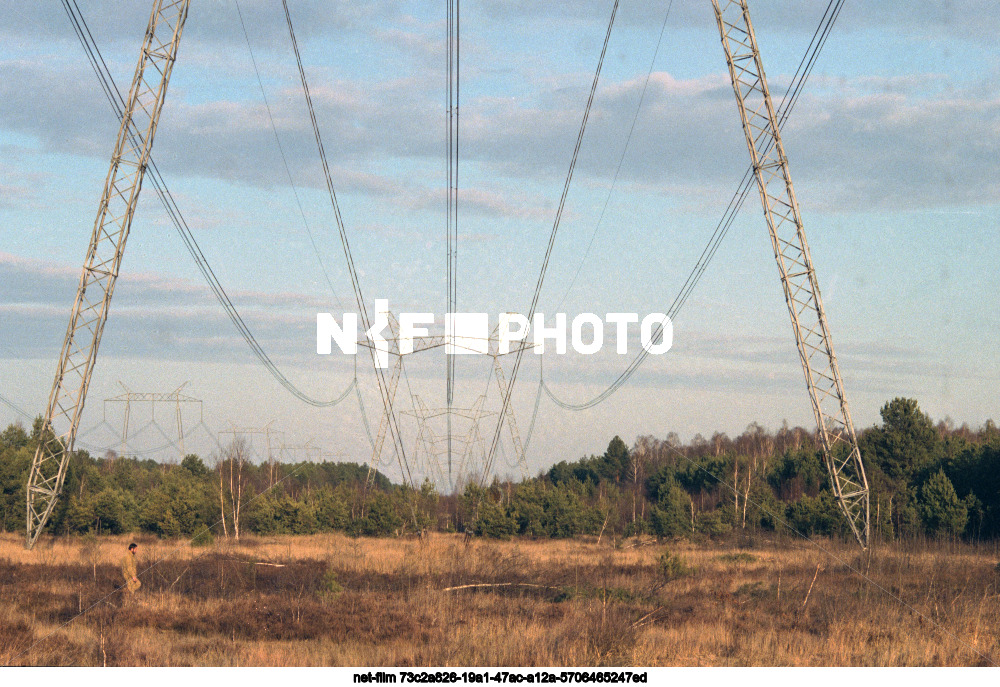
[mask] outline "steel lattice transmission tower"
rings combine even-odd
[[[424,474],[438,485],[446,486],[453,491],[456,484],[460,484],[467,474],[475,452],[482,453],[482,435],[480,431],[480,423],[485,417],[496,414],[482,410],[487,396],[482,395],[468,408],[457,407],[431,408],[417,395],[412,394],[413,410],[403,411],[403,415],[413,416],[418,422],[418,433],[416,439],[418,450],[422,449],[426,459]],[[440,439],[433,430],[432,420],[450,415],[467,420],[468,426],[467,434],[453,436],[450,442],[447,437]],[[454,445],[461,447],[460,459],[453,471],[449,462],[447,475],[440,459],[449,457]]]
[[[128,447],[128,437],[132,405],[139,403],[149,403],[152,420],[151,424],[155,425],[164,437],[179,449],[181,457],[185,456],[182,404],[197,404],[199,412],[199,424],[203,423],[203,409],[202,400],[180,393],[190,382],[186,382],[172,392],[167,393],[157,392],[133,392],[123,383],[119,380],[119,385],[124,389],[124,393],[112,398],[104,398],[105,416],[105,423],[107,416],[107,403],[124,403],[124,409],[121,434],[122,440],[122,449],[120,455],[125,457]],[[156,421],[155,411],[157,404],[165,404],[173,408],[177,433],[176,443],[166,434]]]
[[[65,478],[66,469],[73,447],[125,245],[134,213],[186,17],[190,0],[154,0],[138,63],[128,95],[63,346],[43,425],[42,438],[32,462],[27,489],[27,548],[32,547],[51,515]]]
[[[774,109],[750,18],[746,0],[712,0],[743,127],[792,324],[819,432],[825,462],[831,477],[834,493],[853,533],[863,548],[867,548],[869,540],[869,490],[833,347],[816,277],[794,191]]]

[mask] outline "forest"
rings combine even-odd
[[[142,532],[166,538],[194,537],[196,543],[248,534],[261,535],[343,532],[352,536],[395,536],[432,531],[463,532],[490,538],[567,538],[583,534],[620,538],[640,534],[702,540],[734,532],[850,536],[833,498],[815,431],[785,425],[773,432],[754,422],[735,438],[719,433],[682,443],[673,432],[664,438],[639,436],[630,447],[616,435],[603,454],[570,460],[551,455],[552,468],[524,481],[494,478],[485,489],[473,478],[453,493],[440,493],[429,481],[417,488],[395,484],[378,472],[366,493],[367,467],[353,463],[319,462],[253,464],[238,438],[215,457],[185,456],[172,464],[110,454],[99,458],[77,450],[70,460],[63,493],[47,529],[54,534],[117,534]],[[932,420],[913,399],[897,398],[882,406],[881,422],[858,433],[871,493],[870,503],[872,535],[881,541],[930,536],[983,542],[1000,536],[1000,431],[990,419],[977,429]],[[25,485],[42,424],[39,418],[30,432],[18,423],[0,432],[0,531],[23,532],[25,525]]]

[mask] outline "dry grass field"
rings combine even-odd
[[[355,539],[337,535],[261,538],[194,548],[183,542],[139,539],[141,590],[132,598],[114,590],[122,581],[117,567],[128,538],[44,539],[29,553],[17,535],[0,535],[0,665],[261,665],[475,666],[672,665],[987,665],[1000,661],[1000,580],[996,549],[978,550],[959,545],[884,545],[870,558],[843,544],[821,541],[842,563],[805,541],[690,544],[631,540],[463,541],[462,536],[431,535],[422,539]],[[863,570],[882,590],[853,573],[847,565]],[[662,562],[667,547],[675,557]]]

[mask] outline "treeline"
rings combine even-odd
[[[251,464],[246,445],[237,440],[209,465],[195,454],[173,464],[76,452],[70,461],[63,493],[48,526],[53,533],[147,532],[166,537],[193,536],[212,525],[212,537],[344,531],[356,535],[382,536],[429,530],[466,531],[485,537],[569,537],[579,534],[630,535],[643,533],[669,537],[712,537],[733,531],[796,530],[802,533],[849,536],[834,500],[816,434],[799,427],[769,431],[754,422],[735,439],[719,433],[683,444],[674,433],[663,439],[639,437],[630,448],[616,436],[603,455],[556,463],[547,471],[521,483],[495,481],[485,490],[470,482],[459,494],[440,494],[427,482],[418,489],[395,485],[378,472],[366,491],[367,467],[352,463]],[[896,398],[881,409],[881,423],[860,433],[859,440],[871,490],[871,524],[876,536],[886,539],[922,535],[990,539],[1000,536],[1000,432],[991,420],[976,430],[931,420],[912,399]],[[24,531],[25,483],[42,424],[38,419],[30,433],[15,423],[0,434],[0,527],[5,531]]]

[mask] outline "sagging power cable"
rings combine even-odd
[[[563,189],[530,307],[527,317],[530,324],[533,319],[553,249],[563,213],[596,91],[619,5],[619,0],[615,0],[607,28],[599,59],[591,86]],[[516,355],[507,392],[502,400],[502,408],[479,486],[484,486],[487,478],[491,471],[500,437],[504,417],[508,408],[525,348],[520,346]]]
[[[331,407],[337,405],[349,395],[357,380],[353,380],[344,391],[332,400],[324,401],[313,398],[301,390],[282,373],[256,339],[218,279],[206,258],[164,180],[153,158],[149,156],[150,179],[156,193],[186,248],[218,301],[252,352],[274,378],[296,398],[314,407]],[[97,77],[102,89],[118,120],[122,120],[125,101],[75,0],[62,0],[62,5]],[[139,134],[129,129],[127,133],[133,145],[137,144]]]
[[[446,152],[447,156],[446,231],[447,266],[447,296],[446,313],[454,313],[457,309],[457,259],[458,237],[458,184],[459,162],[460,62],[460,0],[448,0],[447,15],[446,57],[447,87],[447,139]],[[454,399],[456,355],[446,355],[447,453],[450,479],[452,459],[452,411]]]
[[[628,151],[645,98],[654,67],[662,42],[672,6],[673,0],[668,5],[657,41],[631,123],[613,178],[599,216],[583,256],[568,287],[554,311],[560,312],[565,301],[576,282],[589,255],[602,224],[619,177]]]
[[[753,168],[749,167],[727,206],[723,216],[673,302],[667,313],[671,320],[675,318],[700,280],[732,225],[736,216],[753,186]],[[843,6],[844,0],[830,0],[817,28],[782,99],[777,112],[779,129],[783,126],[798,100]],[[591,408],[605,401],[624,385],[649,355],[648,350],[644,348],[609,387],[594,397],[582,403],[569,403],[558,398],[542,378],[539,382],[546,394],[557,406],[566,410],[579,411]],[[662,328],[657,327],[651,340],[657,341]]]
[[[319,127],[287,1],[282,0],[282,4],[312,127],[339,236],[347,264],[360,317],[366,332],[370,330],[371,323],[362,294],[360,282],[333,184],[332,178]],[[399,456],[400,466],[410,485],[415,487],[403,444],[397,417],[393,409],[393,400],[383,368],[379,367],[375,346],[368,346],[388,422],[388,427]]]
[[[344,307],[336,291],[317,246],[315,238],[307,220],[301,200],[293,179],[284,149],[282,145],[253,50],[247,29],[238,0],[233,0],[236,9],[251,61],[277,147],[307,235],[329,289],[340,310],[344,311]]]

